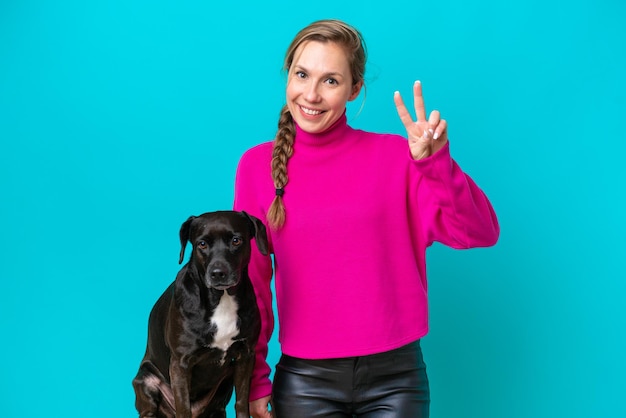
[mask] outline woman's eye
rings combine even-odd
[[[298,72],[295,72],[296,77],[299,78],[305,78],[306,76],[306,74],[305,73],[301,71],[296,71]]]
[[[338,84],[337,80],[332,78],[328,78],[330,79],[327,79],[327,83],[330,83],[328,84],[334,85]]]

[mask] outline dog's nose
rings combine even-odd
[[[224,280],[226,276],[226,272],[221,268],[218,267],[214,268],[210,271],[210,277],[212,280],[216,280],[221,281],[219,280]]]

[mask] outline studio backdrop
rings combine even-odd
[[[457,251],[435,244],[428,252],[431,331],[422,343],[432,389],[432,418],[484,418],[625,417],[625,297],[624,147],[626,3],[616,0],[409,1],[308,3],[279,1],[3,0],[0,4],[0,228],[1,234],[0,301],[0,401],[3,417],[136,417],[131,382],[145,350],[148,314],[154,302],[178,272],[178,228],[188,216],[232,207],[235,169],[243,151],[273,138],[284,99],[283,53],[298,30],[318,18],[341,18],[361,29],[368,46],[366,88],[348,109],[349,124],[358,129],[405,134],[392,100],[395,89],[410,99],[413,80],[422,80],[427,110],[439,109],[448,122],[452,156],[485,191],[496,209],[502,227],[500,242],[493,248]],[[278,360],[279,346],[275,338],[270,345],[270,365]]]

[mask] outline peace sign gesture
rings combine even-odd
[[[407,132],[408,141],[411,154],[413,159],[417,160],[425,158],[435,153],[443,147],[448,142],[447,131],[447,122],[440,118],[440,113],[436,110],[431,112],[428,120],[426,120],[426,113],[422,91],[421,81],[416,81],[413,86],[414,100],[414,104],[417,121],[413,120],[405,105],[401,96],[397,90],[394,94],[394,100],[398,114]]]

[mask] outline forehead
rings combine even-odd
[[[211,214],[198,217],[194,220],[192,229],[195,236],[220,235],[229,235],[237,234],[242,235],[248,233],[248,224],[244,218],[235,214],[228,215],[222,214]]]
[[[298,47],[294,55],[292,66],[298,66],[303,67],[311,71],[313,70],[326,73],[350,73],[350,67],[347,56],[343,48],[338,44],[334,42],[306,41]]]

